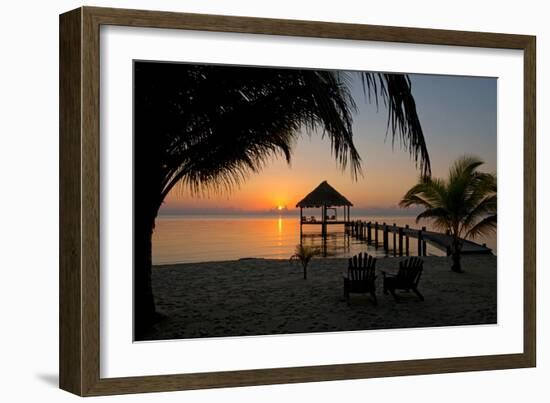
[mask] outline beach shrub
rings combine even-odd
[[[307,279],[307,267],[314,256],[320,255],[320,249],[309,246],[300,245],[296,245],[295,254],[291,256],[290,261],[300,263],[303,269],[303,273],[304,279]]]

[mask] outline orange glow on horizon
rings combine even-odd
[[[296,204],[324,180],[328,181],[333,187],[353,203],[354,207],[363,208],[383,208],[397,205],[401,197],[415,182],[417,178],[414,172],[408,177],[394,173],[391,182],[383,175],[371,175],[366,179],[361,179],[357,182],[353,181],[349,176],[341,173],[334,174],[328,173],[324,175],[318,176],[318,172],[303,176],[295,176],[284,171],[277,176],[268,171],[251,178],[241,186],[230,193],[195,195],[182,191],[171,191],[165,201],[165,207],[191,209],[197,208],[220,209],[233,209],[247,211],[265,211],[270,210],[283,211],[287,209],[292,211],[296,208]]]
[[[365,208],[398,209],[398,204],[403,196],[418,180],[418,169],[406,153],[392,153],[385,144],[382,149],[392,154],[386,154],[379,150],[370,150],[368,163],[364,164],[363,175],[354,180],[349,170],[340,170],[327,147],[315,148],[305,139],[297,144],[294,158],[290,165],[280,158],[276,158],[259,173],[250,175],[239,187],[235,187],[231,192],[212,192],[199,195],[192,195],[187,188],[177,186],[170,192],[165,200],[163,207],[177,209],[228,209],[239,211],[257,212],[274,210],[279,211],[286,209],[294,211],[298,202],[325,180],[352,203],[354,208]],[[452,157],[441,158],[443,162],[433,159],[433,177],[445,177]]]

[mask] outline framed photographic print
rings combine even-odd
[[[535,366],[535,38],[531,36],[83,7],[60,16],[60,388],[84,396],[529,367]]]

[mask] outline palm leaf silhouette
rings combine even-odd
[[[388,112],[387,135],[392,135],[392,144],[398,144],[409,152],[418,165],[423,176],[430,174],[430,162],[408,77],[402,74],[337,72],[309,70],[144,62],[136,62],[134,70],[134,192],[134,241],[135,259],[134,274],[136,331],[155,315],[150,281],[151,259],[151,238],[156,216],[163,201],[172,188],[179,184],[195,193],[229,191],[240,185],[251,175],[258,172],[273,158],[282,157],[291,162],[294,145],[302,133],[309,135],[319,134],[329,141],[332,153],[342,169],[348,169],[354,179],[361,174],[361,158],[354,145],[352,127],[356,106],[351,94],[349,84],[352,74],[360,74],[367,98],[384,104]]]
[[[455,161],[449,171],[447,180],[421,177],[418,183],[406,193],[400,203],[401,207],[420,206],[426,209],[417,216],[417,222],[422,219],[428,219],[432,221],[435,227],[442,231],[448,231],[453,237],[452,249],[453,261],[452,270],[461,272],[460,255],[463,238],[473,238],[494,232],[497,224],[497,184],[495,175],[481,172],[477,169],[484,164],[479,158],[472,156],[463,156]]]

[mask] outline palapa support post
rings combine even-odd
[[[374,231],[375,237],[375,248],[378,248],[379,239],[378,237],[379,225],[377,221],[375,223],[375,233]]]
[[[409,226],[408,223],[405,227],[406,231],[407,230],[405,238],[405,244],[406,256],[409,256]]]
[[[300,207],[300,245],[302,245],[303,231],[303,209],[304,208]]]
[[[322,208],[322,236],[325,240],[326,238],[327,233],[326,222],[326,214],[327,214],[325,205],[323,205]]]

